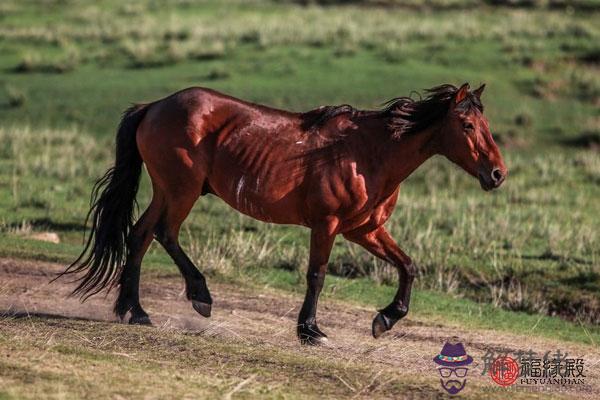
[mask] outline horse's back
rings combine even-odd
[[[255,129],[254,134],[269,133],[278,127],[300,126],[300,114],[289,112],[242,100],[211,89],[200,87],[190,87],[151,104],[146,116],[139,129],[138,136],[146,137],[150,136],[152,141],[157,140],[161,141],[166,136],[169,140],[173,140],[173,135],[180,135],[180,140],[189,141],[194,147],[206,137],[212,134],[226,134],[238,128],[249,126],[262,127],[266,129]]]

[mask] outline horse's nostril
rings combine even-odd
[[[494,168],[491,173],[492,180],[496,183],[497,183],[501,182],[504,177],[500,169],[498,168]]]

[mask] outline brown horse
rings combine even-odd
[[[119,294],[113,311],[122,319],[130,312],[130,324],[151,324],[139,301],[139,280],[142,259],[153,237],[163,246],[178,267],[185,280],[187,297],[197,312],[206,317],[210,317],[212,300],[204,277],[180,247],[178,237],[181,225],[200,196],[213,193],[240,212],[265,222],[302,225],[311,229],[310,252],[305,300],[299,314],[297,333],[302,343],[317,344],[327,339],[316,324],[316,309],[334,239],[339,234],[395,266],[399,273],[399,286],[393,301],[376,315],[372,325],[373,336],[378,337],[407,314],[415,271],[414,263],[396,244],[384,227],[396,204],[400,183],[425,161],[436,154],[444,155],[478,180],[485,191],[501,186],[508,172],[490,132],[480,99],[484,86],[470,93],[467,83],[458,88],[446,84],[428,90],[426,98],[418,101],[405,97],[393,99],[380,111],[360,111],[348,106],[324,107],[305,113],[293,113],[246,102],[203,88],[189,88],[153,103],[133,106],[124,113],[117,133],[115,165],[95,185],[91,210],[92,230],[82,254],[64,273],[86,272],[74,292],[86,298],[118,283]],[[133,211],[143,162],[152,180],[153,197],[149,206],[135,224]]]

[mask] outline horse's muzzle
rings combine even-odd
[[[504,181],[508,172],[503,171],[499,168],[495,167],[488,173],[480,171],[478,174],[478,178],[481,186],[483,190],[488,191],[498,188]]]

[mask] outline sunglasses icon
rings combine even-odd
[[[462,368],[438,368],[440,374],[442,378],[447,378],[454,374],[457,377],[461,378],[466,376],[468,371],[468,368],[464,368],[460,367]]]

